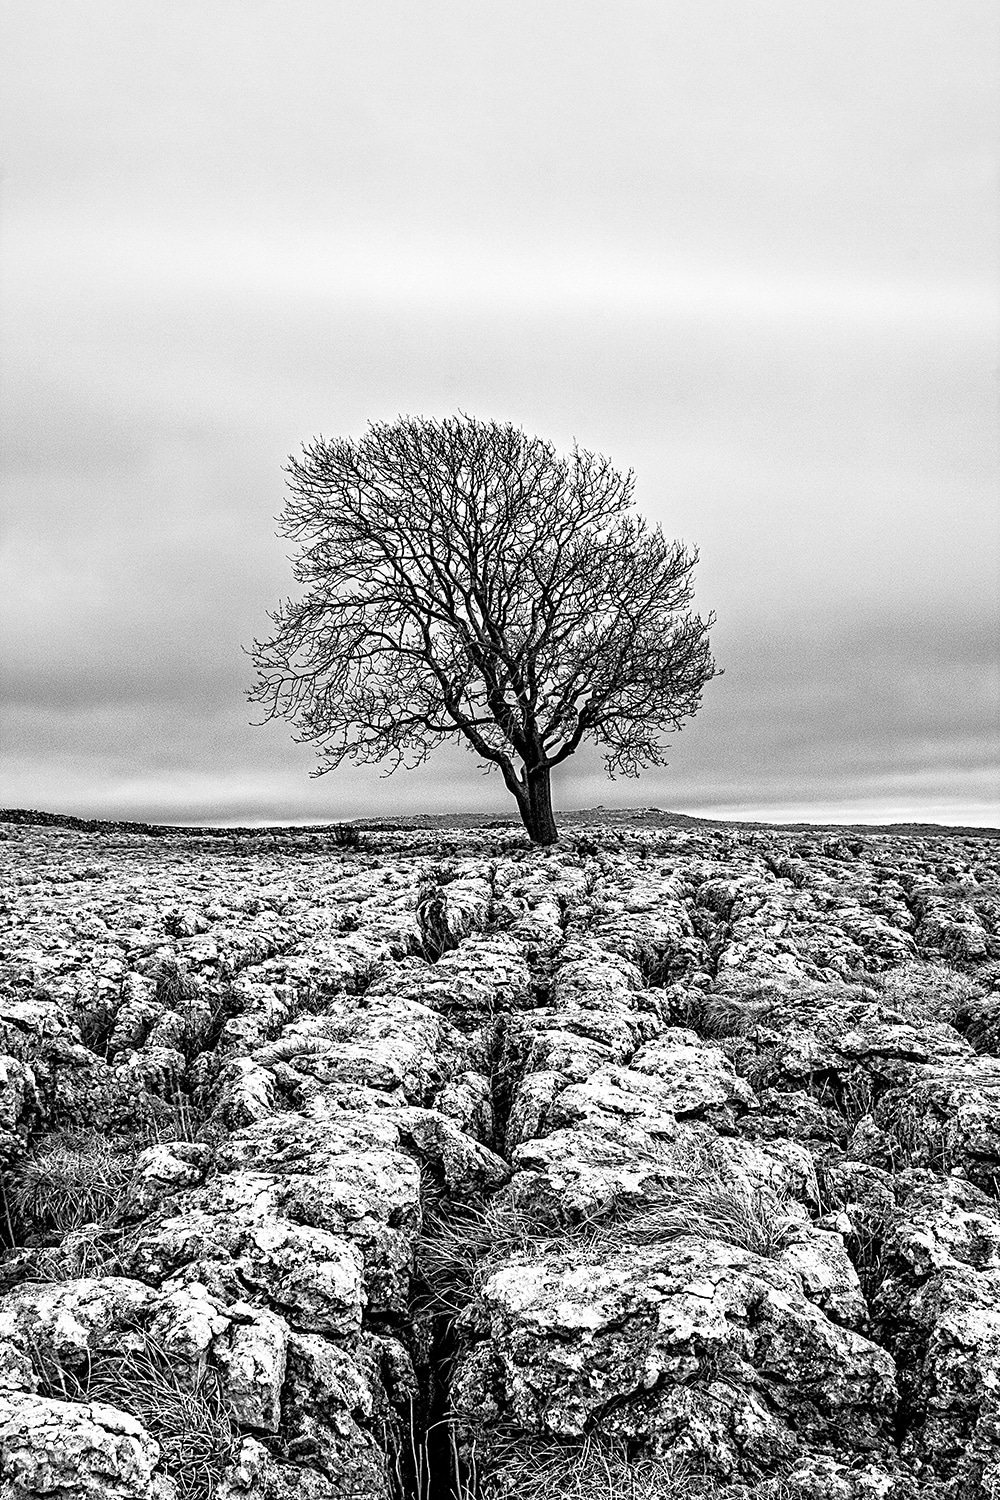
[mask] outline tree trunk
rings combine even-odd
[[[522,820],[532,843],[550,845],[558,841],[559,836],[552,809],[550,778],[551,770],[548,766],[525,772],[526,796],[517,798]]]

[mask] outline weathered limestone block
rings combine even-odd
[[[824,1028],[844,1058],[876,1062],[881,1059],[894,1059],[917,1062],[940,1062],[961,1061],[972,1057],[972,1047],[948,1023],[925,1019],[915,1022],[898,1021],[880,1007],[859,1018],[853,1006],[846,1018],[850,1024],[842,1024],[833,1019],[827,1020]]]
[[[384,944],[395,958],[405,957],[420,940],[420,930],[410,894],[406,893],[388,904],[384,900],[359,903],[355,914],[358,934],[376,942]]]
[[[558,1073],[568,1082],[581,1082],[603,1065],[625,1062],[628,1051],[627,1047],[612,1047],[603,1042],[555,1027],[539,1031],[532,1027],[525,1040],[524,1072],[529,1075],[546,1071]],[[508,1025],[505,1038],[509,1049],[511,1041],[511,1029]]]
[[[277,1114],[233,1134],[217,1151],[216,1169],[231,1173],[264,1169],[272,1174],[282,1215],[352,1240],[363,1255],[366,1304],[373,1312],[406,1312],[413,1239],[421,1223],[419,1164],[401,1149],[399,1129],[390,1116],[362,1116],[342,1110],[319,1121],[288,1113]]]
[[[653,992],[581,991],[556,1007],[540,1007],[528,1013],[520,1026],[512,1020],[504,1024],[505,1054],[510,1051],[509,1063],[520,1068],[519,1055],[523,1056],[534,1035],[541,1030],[556,1028],[607,1048],[615,1060],[623,1062],[644,1042],[659,1034],[663,1026],[654,1004],[647,998]]]
[[[655,1449],[691,1454],[723,1478],[752,1463],[771,1468],[787,1459],[805,1441],[836,1451],[862,1454],[886,1446],[896,1397],[893,1362],[887,1353],[860,1335],[831,1322],[803,1295],[798,1277],[779,1265],[731,1245],[685,1237],[664,1245],[636,1245],[596,1262],[584,1249],[542,1259],[514,1258],[485,1281],[476,1305],[461,1319],[473,1339],[458,1360],[452,1391],[457,1411],[470,1430],[506,1421],[526,1430],[578,1437],[598,1419],[607,1432],[641,1440]]]
[[[507,898],[507,905],[520,904],[525,908],[510,924],[509,936],[540,956],[550,956],[563,941],[563,908],[554,896],[547,896],[530,903],[519,897]]]
[[[914,903],[919,913],[919,919],[915,933],[916,942],[921,951],[932,951],[961,962],[978,962],[995,955],[997,948],[996,939],[987,931],[973,907],[966,903],[950,904],[930,892],[916,892]]]
[[[215,1338],[212,1348],[215,1364],[220,1373],[222,1392],[235,1420],[242,1428],[271,1433],[277,1433],[281,1419],[281,1401],[286,1369],[290,1328],[284,1318],[266,1310],[237,1303],[227,1309],[231,1320],[224,1338]]]
[[[228,1467],[215,1492],[216,1500],[335,1500],[336,1492],[327,1480],[316,1470],[301,1464],[280,1464],[257,1438],[245,1437],[241,1443],[235,1459]]]
[[[626,1121],[654,1135],[670,1140],[676,1133],[676,1120],[673,1106],[677,1096],[667,1081],[624,1067],[604,1067],[595,1071],[584,1083],[572,1085],[561,1092],[554,1102],[550,1118],[553,1129],[597,1117]]]
[[[956,1008],[954,1023],[978,1053],[997,1055],[1000,1050],[1000,995],[995,991],[987,995],[967,997]]]
[[[761,1500],[955,1500],[952,1487],[938,1489],[933,1480],[923,1476],[917,1478],[891,1454],[882,1456],[881,1460],[845,1463],[824,1454],[797,1453],[789,1470],[773,1482],[754,1483],[752,1493]]]
[[[851,1159],[840,1161],[826,1161],[819,1172],[820,1202],[825,1211],[819,1223],[841,1233],[851,1253],[866,1261],[881,1253],[888,1228],[896,1213],[896,1199],[891,1175],[877,1166]]]
[[[864,953],[866,965],[869,969],[891,968],[913,960],[917,953],[916,944],[911,934],[886,917],[870,910],[859,909],[853,912],[840,914],[840,920],[845,932]]]
[[[745,1080],[738,1077],[729,1059],[721,1049],[699,1042],[695,1033],[671,1027],[659,1037],[643,1046],[631,1059],[629,1065],[631,1070],[652,1075],[667,1085],[672,1100],[671,1107],[677,1117],[697,1115],[720,1109],[730,1112],[734,1118],[755,1104],[754,1092]]]
[[[114,1082],[122,1086],[126,1101],[141,1100],[133,1109],[132,1119],[142,1119],[151,1109],[150,1101],[158,1098],[170,1100],[180,1097],[182,1080],[186,1069],[185,1058],[181,1052],[172,1047],[155,1045],[149,1040],[141,1051],[126,1054],[116,1066],[114,1072]],[[99,1123],[92,1109],[87,1123]],[[120,1116],[121,1125],[131,1123],[127,1117]]]
[[[608,950],[641,964],[676,953],[696,962],[702,951],[691,921],[690,914],[678,882],[668,881],[659,886],[634,887],[625,893],[619,911],[611,910],[603,919],[599,916],[592,929],[595,939]],[[613,907],[613,900],[605,898],[605,906]]]
[[[17,1058],[0,1055],[0,1165],[8,1164],[25,1150],[32,1124],[40,1112],[39,1092],[32,1068]]]
[[[739,1121],[739,1129],[747,1138],[758,1140],[776,1139],[797,1140],[819,1148],[829,1144],[844,1142],[851,1128],[841,1112],[820,1102],[801,1090],[765,1088],[756,1092],[757,1108]]]
[[[850,1159],[867,1163],[879,1168],[890,1169],[904,1157],[905,1153],[895,1135],[879,1126],[870,1112],[866,1112],[855,1123],[848,1134],[844,1147]]]
[[[0,1051],[23,1061],[31,1061],[52,1040],[59,1037],[70,1039],[74,1038],[74,1029],[63,1009],[49,997],[45,991],[35,991],[30,997],[6,992],[0,979]]]
[[[873,1302],[873,1314],[882,1331],[881,1337],[897,1354],[909,1416],[904,1452],[929,1464],[939,1475],[956,1478],[959,1494],[989,1494],[989,1485],[1000,1480],[1000,1215],[995,1200],[958,1175],[943,1177],[919,1168],[899,1174],[896,1182],[900,1206],[885,1216],[883,1254],[887,1274]]]
[[[283,1464],[276,1460],[258,1439],[248,1437],[243,1440],[235,1461],[228,1469],[215,1492],[215,1500],[343,1500],[345,1491],[341,1484],[303,1462]],[[357,1482],[355,1475],[351,1475],[346,1493],[354,1500],[389,1500],[394,1491],[381,1481],[376,1471],[369,1486]]]
[[[756,1186],[768,1188],[781,1196],[787,1195],[800,1204],[815,1206],[819,1201],[819,1194],[816,1165],[811,1153],[802,1143],[792,1140],[774,1139],[752,1141],[736,1136],[717,1136],[710,1142],[710,1151],[713,1161],[722,1174],[741,1178]]]
[[[586,867],[557,858],[547,862],[543,868],[534,867],[530,861],[502,861],[497,868],[495,882],[497,912],[512,917],[508,936],[525,945],[538,955],[549,955],[563,942],[563,931],[567,914],[577,906],[587,878]]]
[[[944,1064],[932,1063],[913,1071],[905,1082],[887,1091],[876,1103],[872,1112],[878,1125],[896,1139],[903,1159],[915,1166],[961,1168],[972,1181],[991,1189],[1000,1173],[1000,1059],[971,1055]]]
[[[778,1256],[778,1263],[795,1275],[805,1296],[823,1310],[830,1319],[847,1327],[858,1329],[866,1322],[868,1311],[857,1273],[849,1258],[841,1234],[803,1223],[793,1230]]]
[[[523,943],[508,934],[497,933],[487,935],[472,935],[464,941],[458,949],[445,953],[434,968],[446,983],[457,987],[474,986],[486,992],[486,1010],[509,1012],[531,1002],[532,976],[525,958]]]
[[[60,1500],[175,1500],[176,1489],[172,1481],[155,1474],[160,1448],[135,1417],[97,1402],[81,1404],[22,1393],[0,1392],[0,1497],[6,1500],[30,1500],[34,1497],[56,1497]]]
[[[585,1124],[526,1139],[516,1147],[511,1158],[515,1171],[509,1187],[514,1202],[540,1221],[574,1221],[593,1217],[613,1207],[631,1209],[654,1200],[688,1170],[692,1153],[680,1129],[676,1143],[655,1140],[641,1129],[613,1119],[589,1119]]]
[[[495,1190],[510,1178],[510,1166],[487,1147],[458,1128],[455,1122],[437,1110],[405,1107],[392,1109],[391,1117],[398,1126],[402,1140],[440,1173],[449,1192],[455,1198],[460,1199]]]
[[[558,1009],[579,1001],[585,995],[628,995],[643,988],[642,970],[625,956],[610,952],[592,938],[573,937],[560,951],[558,966],[551,981],[550,996],[551,1004]]]
[[[116,1053],[134,1050],[142,1046],[156,1022],[160,1009],[154,998],[155,987],[151,981],[141,974],[129,973],[123,986],[123,1002],[115,1017],[114,1025],[108,1041],[108,1056],[114,1058]]]
[[[697,904],[728,921],[736,914],[745,915],[752,912],[764,902],[765,898],[759,877],[735,873],[731,875],[713,875],[699,882],[697,889]]]
[[[313,1335],[294,1333],[289,1342],[283,1428],[293,1452],[300,1453],[330,1479],[332,1495],[392,1496],[392,1443],[405,1440],[396,1416],[389,1406],[381,1367],[384,1362],[378,1343],[358,1342],[349,1353],[332,1342]]]
[[[273,1067],[265,1068],[245,1056],[236,1056],[224,1064],[215,1080],[213,1090],[214,1107],[213,1118],[232,1130],[259,1121],[279,1109],[279,1086]]]
[[[508,1155],[515,1151],[522,1143],[546,1134],[551,1120],[555,1099],[567,1088],[568,1079],[563,1073],[544,1070],[528,1074],[516,1087],[510,1104],[505,1135],[505,1148]]]
[[[373,1000],[366,997],[331,1000],[322,1014],[303,1018],[284,1028],[279,1037],[255,1051],[252,1062],[267,1070],[281,1062],[312,1083],[367,1087],[398,1093],[402,1102],[427,1105],[443,1083],[448,1063],[466,1050],[464,1041],[443,1017],[425,1005],[399,996],[380,996]]]
[[[481,1141],[492,1141],[495,1135],[496,1123],[490,1080],[482,1073],[473,1069],[464,1069],[446,1082],[437,1095],[436,1108],[444,1115],[453,1120],[464,1132]]]
[[[190,937],[207,932],[210,924],[204,913],[193,906],[188,906],[169,910],[163,914],[163,924],[166,931],[179,938]]]
[[[908,1306],[909,1317],[921,1335],[917,1361],[909,1367],[906,1386],[910,1399],[910,1428],[903,1451],[919,1457],[938,1473],[958,1476],[968,1484],[967,1494],[987,1493],[1000,1482],[1000,1271],[979,1271],[966,1266],[935,1272],[917,1291]]]
[[[214,1341],[229,1331],[231,1320],[227,1306],[223,1307],[204,1285],[192,1281],[176,1284],[168,1282],[152,1306],[146,1327],[155,1344],[169,1357],[172,1368],[193,1385],[205,1374],[210,1350]]]
[[[230,972],[247,971],[246,978],[272,985],[288,982],[311,986],[325,995],[354,992],[368,984],[384,966],[392,963],[394,955],[390,943],[359,932],[342,936],[312,935],[304,952],[292,941],[280,955],[275,951],[255,956],[243,952],[231,954],[227,966]]]
[[[487,977],[479,972],[478,966],[470,966],[469,972],[456,972],[454,968],[445,969],[445,958],[460,956],[454,953],[434,964],[422,958],[408,957],[397,963],[366,990],[366,999],[376,1001],[391,997],[419,1003],[454,1020],[467,1015],[480,1019],[491,1013],[493,1005],[493,991]]]
[[[175,1008],[161,1008],[144,1044],[144,1048],[157,1048],[170,1049],[182,1054],[190,1050],[195,1050],[207,1031],[211,1020],[211,1009],[204,997],[200,996],[186,1003],[183,1012]]]
[[[491,880],[468,870],[452,880],[439,876],[432,870],[417,893],[415,915],[421,941],[427,957],[433,961],[448,949],[452,949],[473,932],[481,931],[487,923],[493,896]]]
[[[3,1363],[9,1380],[26,1378],[25,1389],[37,1390],[40,1370],[62,1370],[78,1374],[86,1371],[92,1347],[113,1344],[123,1330],[147,1320],[158,1301],[157,1291],[139,1281],[121,1277],[92,1277],[55,1283],[27,1282],[7,1292],[0,1303],[0,1346],[4,1351]]]
[[[255,1291],[271,1306],[302,1328],[333,1334],[349,1333],[359,1328],[365,1297],[361,1250],[339,1235],[285,1218],[282,1207],[286,1190],[284,1182],[271,1174],[242,1172],[211,1180],[204,1188],[180,1194],[168,1205],[169,1214],[150,1225],[129,1250],[129,1266],[146,1281],[160,1283],[178,1279],[185,1284],[198,1283],[221,1301],[245,1300],[248,1291]]]
[[[194,1187],[204,1180],[209,1164],[211,1149],[205,1142],[174,1140],[148,1147],[137,1156],[127,1194],[127,1211],[130,1217],[141,1218],[167,1197],[183,1189]]]
[[[658,977],[676,977],[702,965],[706,957],[705,945],[694,931],[689,913],[682,900],[650,897],[649,909],[643,911],[629,910],[598,920],[591,929],[595,938],[604,948],[652,971]]]

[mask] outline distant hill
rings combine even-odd
[[[482,812],[410,815],[390,818],[360,817],[329,823],[250,826],[174,825],[118,820],[88,819],[68,814],[26,809],[0,809],[0,823],[58,827],[84,832],[116,831],[157,836],[187,835],[201,837],[332,832],[347,823],[373,831],[451,829],[457,828],[520,829],[519,820]],[[598,808],[556,811],[560,827],[636,824],[645,827],[686,827],[775,829],[791,832],[848,832],[859,835],[882,833],[908,837],[967,836],[1000,839],[1000,828],[905,822],[892,824],[773,822],[699,817],[650,807],[632,809]]]

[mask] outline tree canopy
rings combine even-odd
[[[636,775],[643,766],[664,764],[665,736],[697,711],[705,683],[716,674],[707,636],[712,622],[690,612],[696,551],[667,538],[632,509],[634,476],[584,448],[561,457],[550,443],[507,424],[459,416],[439,420],[412,418],[372,424],[360,439],[315,439],[288,465],[288,496],[278,533],[297,543],[293,575],[305,592],[271,614],[275,634],[253,646],[258,679],[249,696],[266,707],[266,717],[291,719],[301,740],[317,745],[321,775],[345,761],[418,765],[441,740],[458,737],[490,767],[498,767],[533,841],[549,844],[558,837],[551,806],[550,774],[588,739],[602,747],[608,774]]]

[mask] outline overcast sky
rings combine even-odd
[[[725,669],[661,770],[610,783],[598,757],[581,752],[557,772],[557,806],[642,805],[751,817],[1000,823],[997,771],[998,14],[988,0],[227,0],[3,0],[2,385],[5,468],[2,804],[181,822],[303,820],[428,808],[514,810],[501,784],[458,749],[391,781],[351,767],[310,781],[313,756],[284,726],[250,727],[248,645],[291,582],[284,543],[274,537],[286,456],[315,434],[359,434],[370,419],[466,412],[513,421],[566,447],[575,439],[637,472],[637,504],[671,534],[699,547],[697,606],[716,611],[715,654]]]

